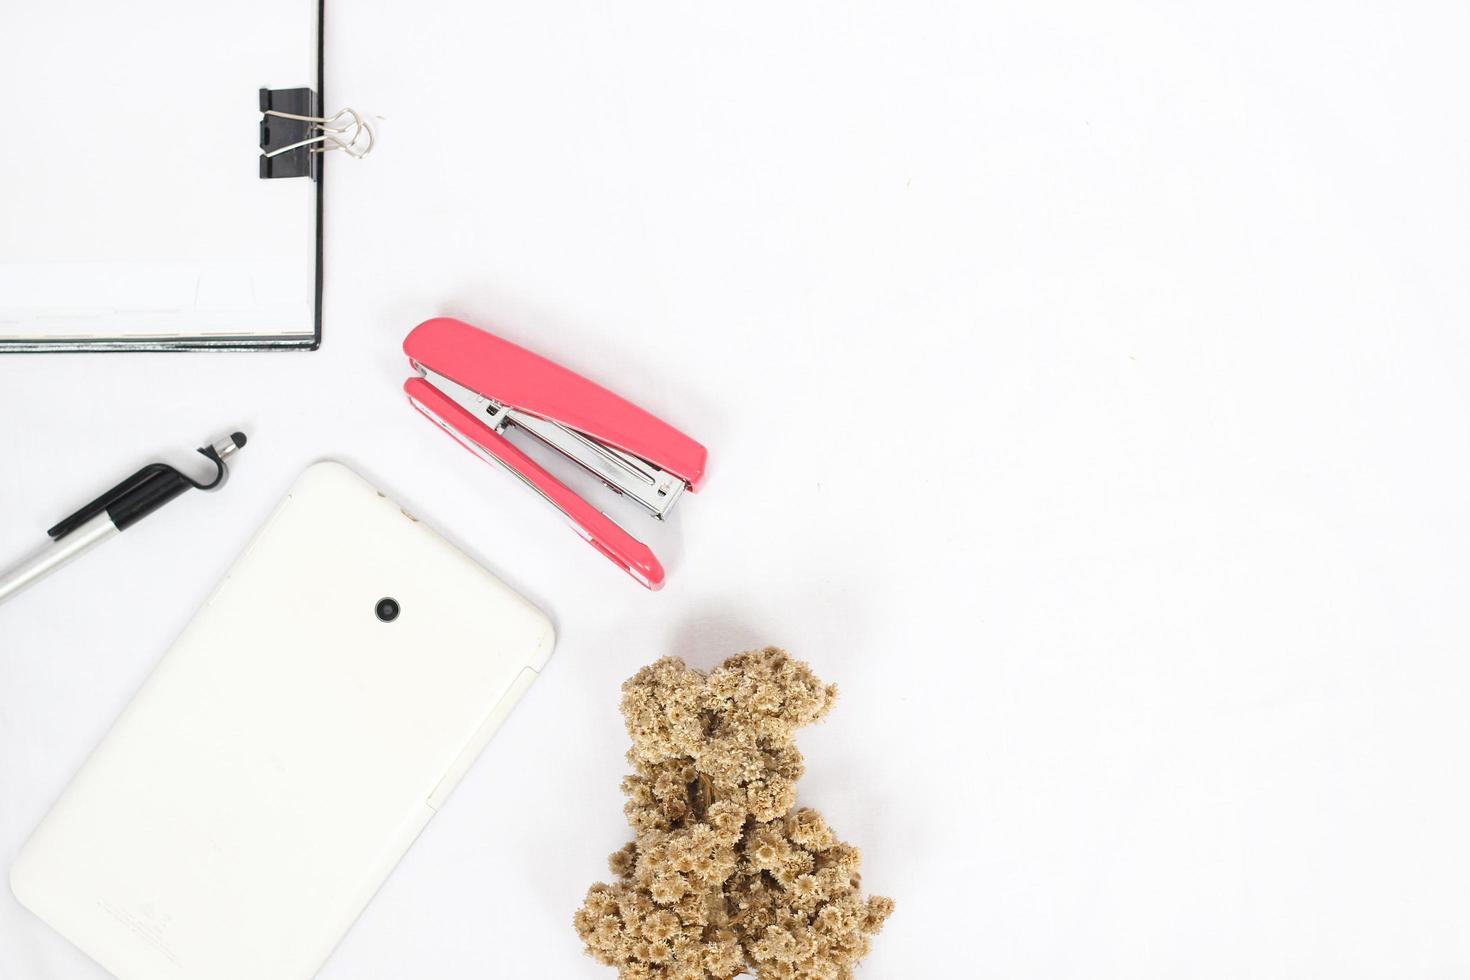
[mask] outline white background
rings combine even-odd
[[[1470,977],[1470,860],[1467,459],[1470,155],[1464,108],[1470,10],[1452,3],[883,3],[875,1],[342,3],[329,12],[329,99],[386,115],[379,153],[329,168],[325,349],[308,355],[22,357],[0,360],[0,555],[31,549],[50,523],[135,466],[241,427],[252,437],[223,493],[187,498],[0,610],[0,860],[4,865],[300,468],[327,455],[354,465],[551,612],[561,636],[553,664],[342,944],[323,978],[611,977],[582,955],[569,919],[622,841],[619,683],[645,662],[674,653],[702,666],[762,643],[783,644],[843,688],[835,713],[801,738],[809,767],[801,795],[865,852],[865,885],[899,904],[860,977]],[[465,454],[404,403],[401,336],[435,313],[479,322],[610,385],[709,444],[713,473],[664,528],[633,521],[670,568],[667,590],[650,595],[616,573],[520,486]],[[6,896],[0,897],[0,978],[86,980],[99,969]]]

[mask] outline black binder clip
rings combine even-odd
[[[306,120],[320,116],[316,93],[308,88],[274,90],[263,88],[259,91],[260,111],[260,177],[264,179],[308,176],[314,180],[318,177],[317,164],[318,154],[310,152],[313,123]]]
[[[322,153],[340,149],[355,158],[364,157],[373,147],[376,138],[373,128],[363,116],[351,108],[345,108],[330,116],[322,116],[317,93],[308,88],[274,90],[263,88],[259,90],[260,112],[260,175],[262,179],[301,177],[319,178],[319,161]]]

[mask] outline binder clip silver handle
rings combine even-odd
[[[309,177],[314,180],[320,176],[320,162],[326,152],[338,150],[355,159],[360,159],[373,150],[376,139],[375,128],[364,115],[351,108],[345,108],[331,115],[324,115],[317,92],[309,88],[281,89],[262,88],[259,92],[260,127],[260,178]]]
[[[354,109],[347,107],[328,117],[302,115],[272,109],[264,111],[264,115],[312,124],[315,135],[263,153],[266,158],[271,158],[302,147],[311,147],[310,152],[326,152],[332,150],[341,150],[355,159],[362,159],[374,148],[376,131],[369,121]]]

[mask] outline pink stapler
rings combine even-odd
[[[612,489],[635,500],[658,519],[664,519],[685,489],[696,490],[704,478],[708,452],[702,445],[643,410],[585,378],[501,338],[454,319],[437,317],[419,325],[405,338],[404,349],[419,377],[410,378],[403,387],[413,405],[476,455],[504,466],[561,511],[581,536],[650,590],[660,589],[666,573],[650,549],[560,481],[506,438],[507,429],[521,430],[585,468]]]

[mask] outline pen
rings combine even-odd
[[[209,491],[221,487],[227,475],[225,461],[246,444],[246,436],[237,432],[197,451],[216,464],[216,475],[210,483],[199,483],[168,464],[156,463],[144,467],[47,531],[52,540],[40,550],[12,568],[0,573],[0,604],[6,600],[126,529],[191,488]]]

